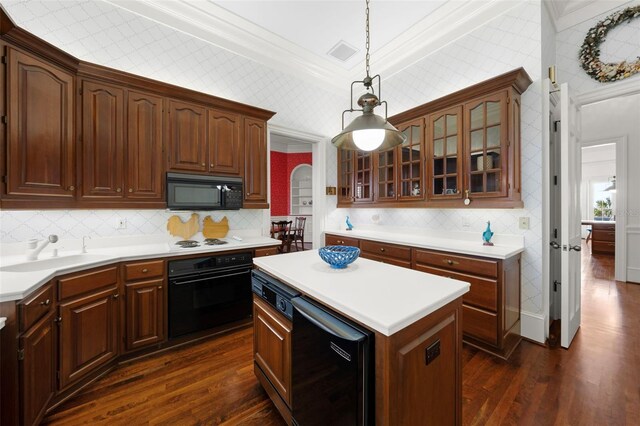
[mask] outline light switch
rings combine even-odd
[[[520,217],[519,220],[519,228],[522,229],[528,230],[530,225],[530,218],[528,217]]]

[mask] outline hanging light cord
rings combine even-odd
[[[366,49],[366,58],[365,56],[366,64],[366,76],[370,78],[370,68],[369,64],[370,56],[369,50],[370,48],[370,44],[369,21],[369,0],[366,0],[366,45],[365,43]]]

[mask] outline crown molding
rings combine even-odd
[[[323,84],[327,89],[340,93],[353,81],[362,79],[365,67],[364,58],[348,70],[303,48],[244,19],[211,2],[191,2],[184,0],[161,2],[149,0],[102,0],[108,3],[187,34],[249,59],[290,74],[294,73],[306,81]],[[513,0],[464,1],[450,0],[386,45],[371,54],[372,69],[387,78],[434,52],[521,3]]]
[[[574,26],[592,19],[597,16],[605,13],[625,7],[640,5],[640,1],[618,0],[572,0],[563,2],[563,4],[556,0],[545,0],[544,3],[551,16],[553,22],[557,32],[563,31]]]

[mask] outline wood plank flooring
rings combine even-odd
[[[640,285],[613,281],[613,257],[589,255],[589,250],[583,250],[582,325],[570,349],[551,349],[524,341],[506,362],[465,345],[463,356],[463,424],[471,425],[637,425],[640,418]],[[201,425],[208,424],[284,425],[283,421],[255,379],[252,369],[252,330],[247,328],[215,339],[122,366],[58,408],[45,419],[44,424],[61,425],[93,424],[128,425]]]

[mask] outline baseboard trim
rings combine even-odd
[[[627,282],[640,283],[640,268],[632,267],[627,267]]]
[[[521,336],[526,339],[544,345],[546,341],[548,330],[545,330],[545,319],[544,315],[536,314],[529,312],[521,311]]]

